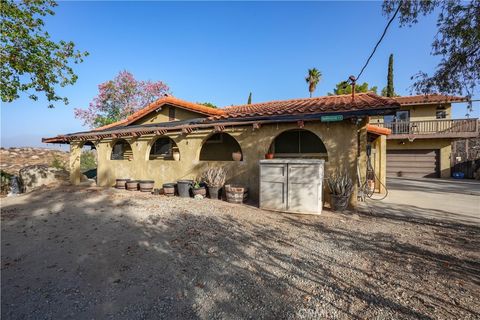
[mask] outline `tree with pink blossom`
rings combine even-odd
[[[112,80],[106,81],[98,86],[99,92],[86,109],[74,108],[75,117],[84,121],[84,125],[94,128],[106,125],[123,119],[135,112],[169,93],[170,90],[167,84],[161,81],[154,82],[150,81],[138,81],[129,71],[122,71]]]

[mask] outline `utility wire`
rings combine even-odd
[[[365,64],[362,68],[360,72],[356,78],[355,81],[358,81],[363,72],[368,65],[371,59],[375,53],[378,47],[382,41],[389,27],[395,18],[399,11],[402,5],[402,1],[400,1],[396,10],[394,14],[388,22],[380,38],[376,44],[373,50],[367,60]]]

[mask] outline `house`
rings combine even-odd
[[[206,168],[213,165],[225,167],[229,174],[228,181],[249,186],[251,198],[258,199],[259,191],[259,160],[265,158],[265,154],[272,152],[277,157],[301,157],[326,159],[325,170],[326,175],[336,171],[348,172],[353,180],[357,181],[357,173],[364,178],[366,174],[367,152],[367,142],[375,147],[378,164],[375,169],[378,177],[385,183],[385,164],[386,136],[391,130],[368,125],[369,117],[390,115],[401,106],[397,101],[370,93],[359,93],[354,96],[344,95],[276,101],[216,109],[167,96],[136,112],[124,120],[90,131],[74,133],[43,139],[46,143],[70,143],[70,156],[71,180],[75,185],[80,182],[80,162],[81,148],[85,145],[93,146],[97,151],[97,184],[101,186],[114,186],[116,178],[150,179],[155,181],[155,187],[161,188],[163,183],[173,182],[182,179],[199,177]],[[233,161],[232,153],[241,153],[240,161]],[[355,194],[350,201],[353,206],[357,203]],[[172,155],[179,153],[179,162]],[[329,193],[324,189],[324,200]]]
[[[392,133],[387,137],[387,176],[402,177],[440,177],[445,178],[451,175],[451,165],[452,141],[467,138],[478,136],[479,125],[477,119],[452,119],[452,103],[466,102],[467,98],[437,94],[395,97],[394,98],[401,106],[394,114],[388,115],[371,117],[370,123],[379,127],[391,129]]]

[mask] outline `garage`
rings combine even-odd
[[[431,178],[440,177],[439,172],[440,162],[438,149],[422,149],[418,150],[387,150],[387,176],[392,177],[407,177],[418,178],[427,177]]]

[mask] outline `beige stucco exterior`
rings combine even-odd
[[[451,153],[451,143],[452,139],[415,139],[412,143],[408,140],[388,140],[387,147],[387,154],[389,150],[403,150],[410,149],[408,150],[421,149],[435,149],[439,150],[440,156],[440,177],[445,178],[450,177],[451,173],[451,165],[450,161]]]
[[[265,124],[255,130],[252,126],[226,127],[224,131],[236,139],[240,146],[243,154],[243,161],[200,161],[199,156],[202,145],[214,132],[213,128],[199,129],[187,134],[180,132],[169,132],[165,135],[169,137],[176,143],[180,153],[180,161],[158,159],[149,161],[150,148],[158,136],[148,135],[125,139],[130,143],[133,153],[133,160],[110,160],[112,147],[116,140],[106,139],[95,142],[98,157],[97,182],[99,186],[114,186],[116,178],[147,179],[155,180],[155,187],[160,189],[163,183],[174,182],[180,179],[194,179],[200,177],[206,168],[210,166],[224,166],[228,171],[228,182],[243,184],[249,187],[252,199],[258,199],[259,189],[259,160],[263,159],[275,137],[286,130],[298,129],[297,123],[278,123],[274,124]],[[341,122],[324,123],[318,122],[305,122],[304,129],[309,130],[317,135],[324,144],[327,150],[328,156],[325,166],[325,171],[327,176],[335,170],[347,171],[356,183],[357,165],[361,167],[359,172],[365,172],[366,120],[359,124],[346,120]],[[71,179],[73,183],[80,183],[80,152],[83,142],[71,142]],[[356,205],[356,190],[351,201],[352,205]],[[328,193],[325,188],[324,197],[328,202]],[[143,123],[150,123],[151,118],[147,117]],[[360,149],[360,159],[357,163],[357,156]],[[360,140],[357,136],[360,131]]]
[[[418,136],[412,142],[407,139],[387,139],[387,150],[395,150],[434,149],[439,150],[440,156],[440,177],[447,178],[451,176],[451,144],[454,139],[452,138],[425,138]],[[436,120],[436,111],[440,109],[446,111],[446,119],[451,119],[452,113],[451,103],[446,103],[444,104],[422,104],[418,105],[402,106],[399,110],[408,110],[410,115],[410,121],[421,121]],[[379,123],[383,123],[383,116],[373,116],[370,121],[371,124]]]

